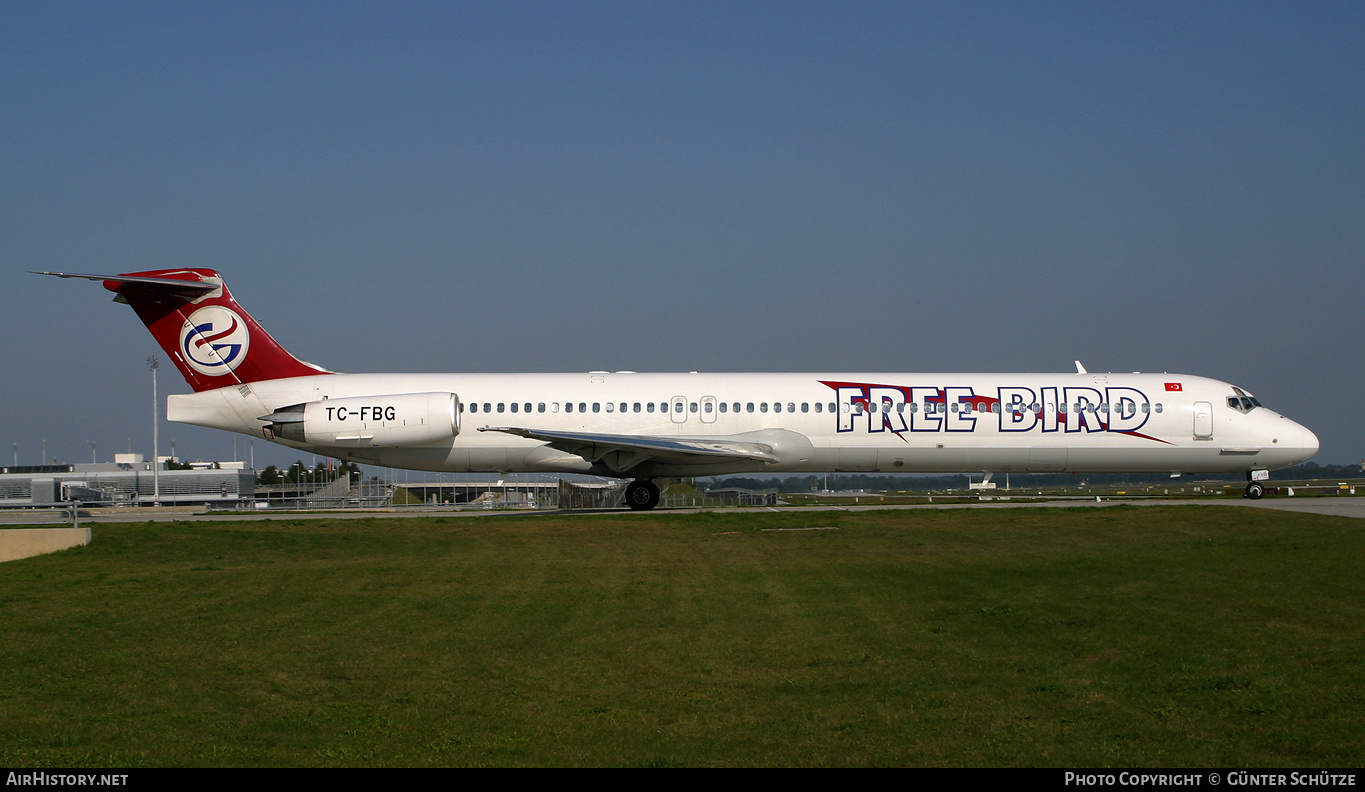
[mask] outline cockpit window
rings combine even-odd
[[[1227,397],[1227,402],[1229,407],[1243,413],[1248,413],[1257,407],[1262,406],[1260,402],[1255,398],[1241,389],[1234,386],[1233,389],[1236,395]]]

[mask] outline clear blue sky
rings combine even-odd
[[[855,3],[63,3],[7,1],[0,10],[0,459],[36,463],[42,439],[62,462],[133,449],[150,455],[150,384],[143,358],[158,350],[135,316],[96,285],[27,275],[33,268],[97,273],[196,265],[221,270],[241,303],[299,357],[342,371],[732,370],[1069,371],[1078,357],[1093,371],[1178,371],[1230,380],[1319,433],[1322,462],[1358,462],[1365,454],[1359,395],[1365,262],[1365,4],[1357,2]],[[231,435],[168,424],[182,458],[230,456]],[[298,455],[256,443],[257,460],[288,461]],[[162,392],[188,390],[169,367],[161,376]]]

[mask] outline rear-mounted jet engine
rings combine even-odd
[[[268,430],[278,439],[325,446],[370,447],[405,447],[447,441],[458,435],[460,410],[457,394],[448,392],[421,393],[326,399],[283,407],[259,419],[269,422]]]

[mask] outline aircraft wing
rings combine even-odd
[[[592,463],[602,463],[620,474],[648,460],[683,464],[728,459],[776,463],[780,461],[772,446],[762,443],[712,438],[675,438],[542,430],[514,427],[481,427],[478,431],[497,431],[546,442],[552,448],[579,456]]]

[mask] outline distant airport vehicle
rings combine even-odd
[[[559,472],[630,478],[625,499],[632,509],[652,509],[660,498],[654,479],[752,472],[1100,472],[1247,473],[1246,497],[1260,498],[1269,470],[1301,463],[1318,452],[1318,439],[1309,429],[1261,405],[1248,391],[1209,378],[1175,374],[1096,374],[1077,366],[1075,374],[863,373],[754,373],[342,374],[294,358],[238,305],[215,270],[178,268],[116,275],[42,274],[99,281],[139,315],[195,393],[168,396],[168,420],[257,436],[308,452],[369,464],[434,471]]]

